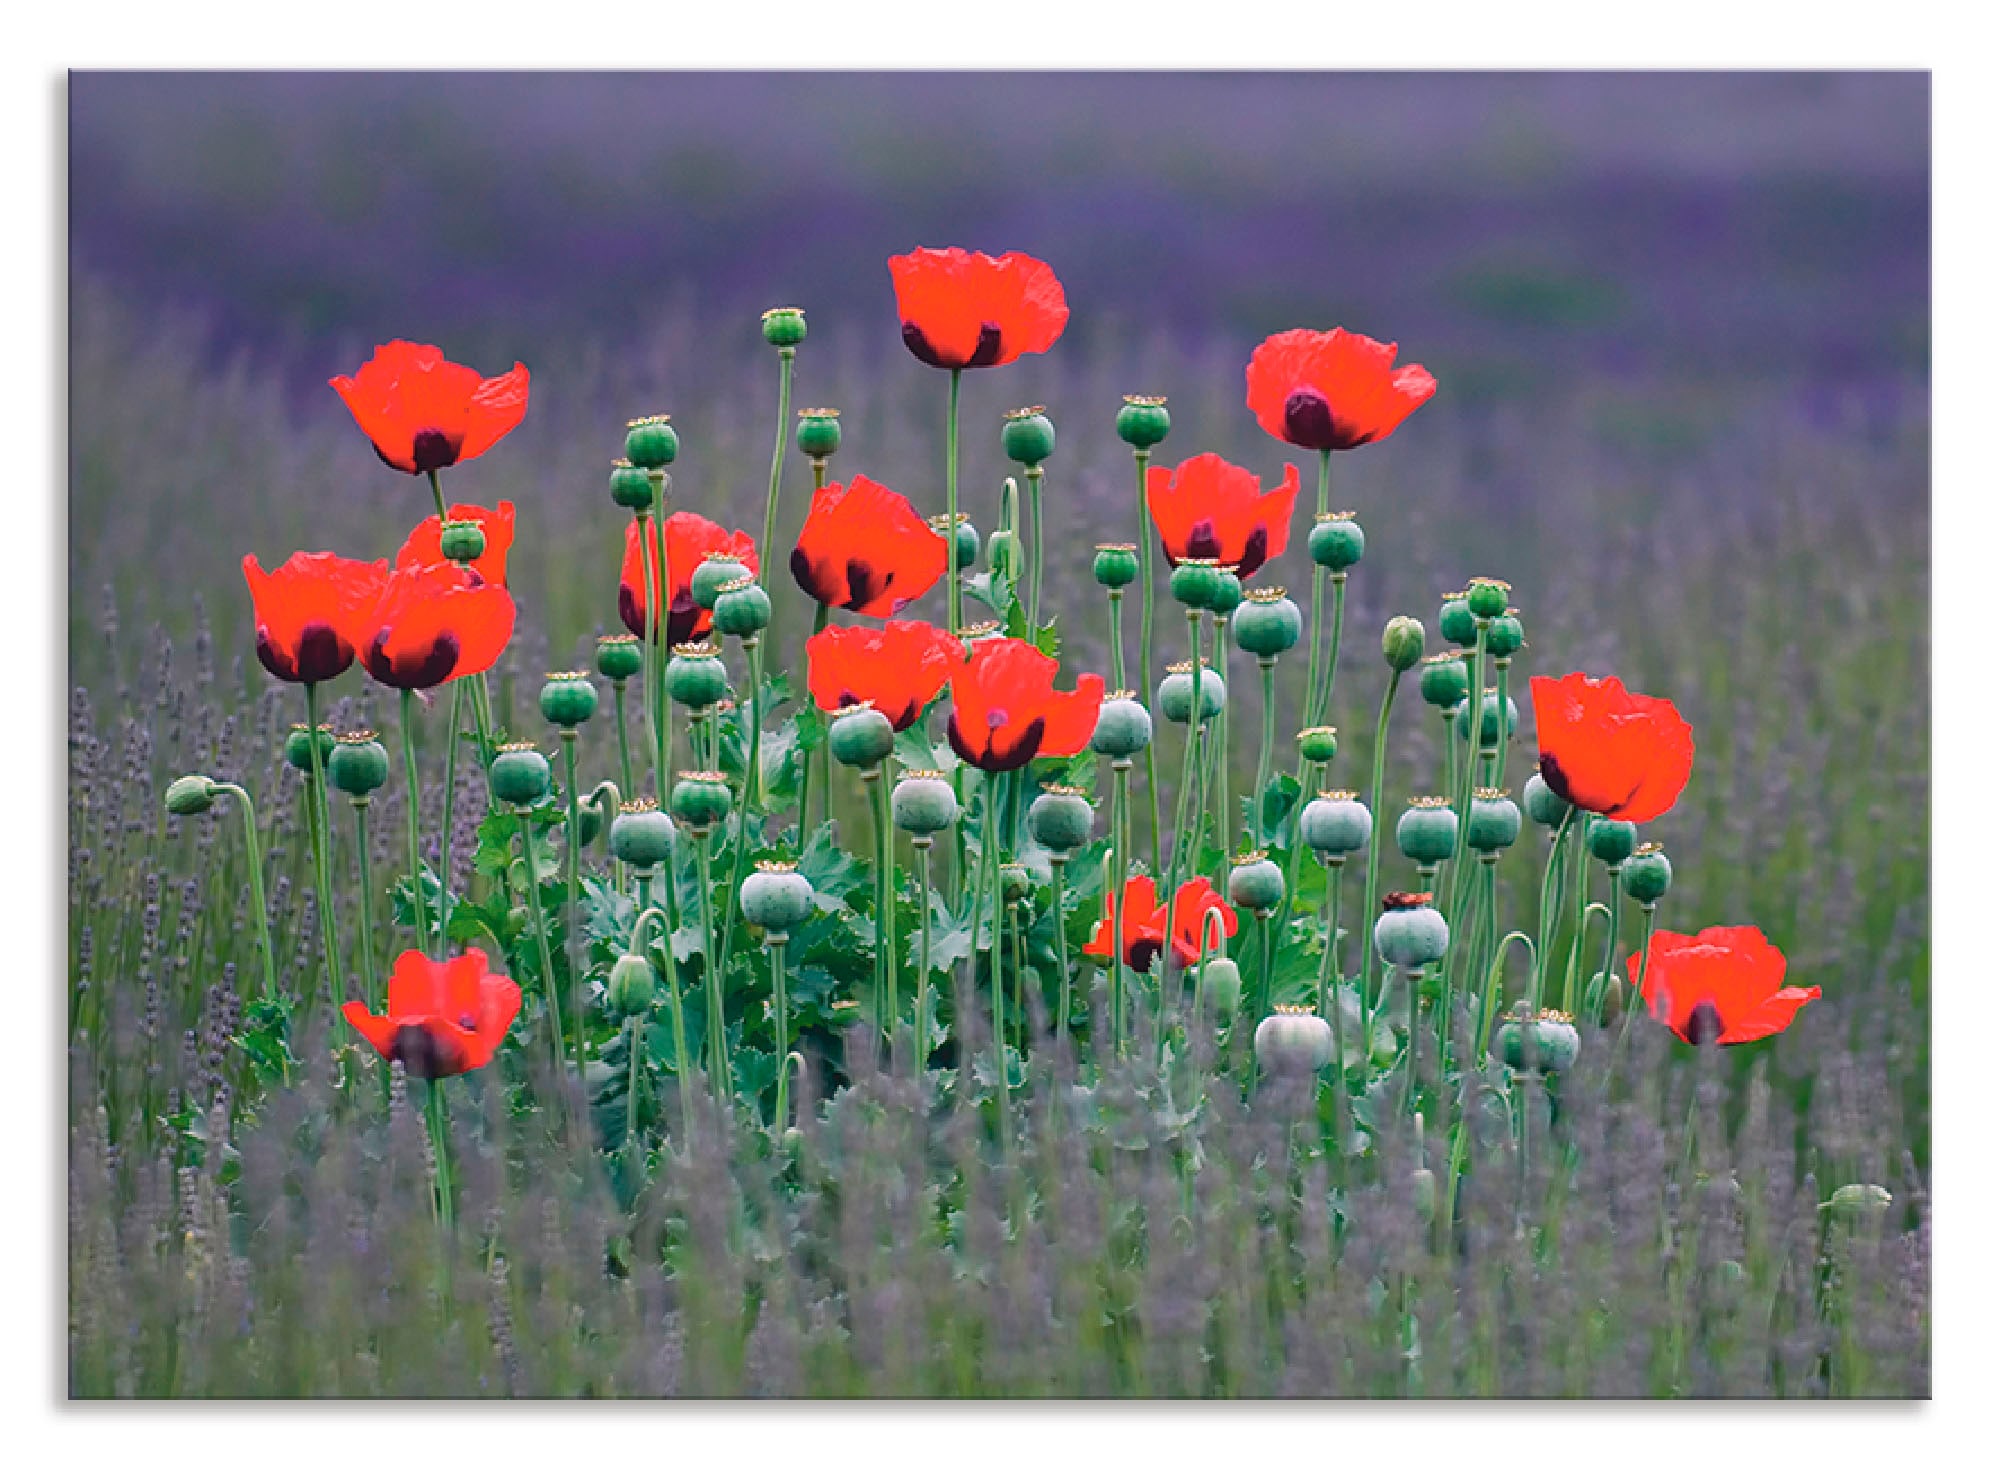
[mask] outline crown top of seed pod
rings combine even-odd
[[[336,742],[350,745],[367,743],[376,741],[378,736],[376,731],[366,728],[359,728],[336,735]]]
[[[1411,909],[1428,906],[1432,902],[1433,894],[1429,892],[1394,892],[1386,894],[1381,900],[1384,912]]]
[[[863,711],[872,711],[875,706],[872,700],[863,699],[843,706],[833,711],[830,716],[830,721],[836,721]]]
[[[444,519],[441,523],[441,530],[456,528],[483,528],[480,522],[473,519],[452,517]]]
[[[1466,590],[1479,586],[1491,586],[1500,588],[1507,591],[1511,591],[1511,584],[1501,579],[1483,576],[1475,576],[1468,579]]]
[[[792,306],[780,306],[766,309],[762,314],[761,319],[766,320],[783,315],[803,314],[803,308]]]
[[[1452,802],[1449,798],[1435,795],[1421,795],[1408,798],[1409,808],[1430,810],[1451,808]]]
[[[1056,796],[1073,797],[1089,799],[1089,793],[1085,788],[1054,782],[1046,782],[1041,787],[1044,793]]]
[[[836,408],[827,407],[800,409],[797,416],[801,418],[821,419],[836,418],[840,416],[840,410]]]
[[[671,414],[662,413],[639,417],[626,421],[628,430],[642,427],[668,424],[671,420]],[[629,462],[625,460],[617,460],[614,464],[623,464]]]
[[[1247,593],[1247,600],[1254,603],[1268,603],[1284,600],[1287,590],[1281,586],[1269,586],[1256,588]]]
[[[1166,665],[1166,672],[1170,675],[1191,675],[1195,666],[1191,660],[1183,660]]]
[[[1338,731],[1336,726],[1328,725],[1319,725],[1306,728],[1299,731],[1297,738],[1303,740],[1310,736],[1321,735],[1337,735]]]
[[[759,872],[771,874],[788,874],[797,870],[797,863],[789,860],[759,860],[754,863],[754,869]]]
[[[495,747],[495,753],[499,754],[529,751],[535,751],[537,747],[532,741],[516,741],[501,744]]]
[[[1647,842],[1639,845],[1634,852],[1634,856],[1642,856],[1660,854],[1663,850],[1663,844],[1656,842]]]
[[[757,584],[755,576],[746,574],[722,584],[717,590],[717,596],[749,589]]]
[[[611,460],[611,466],[614,470],[634,467],[628,457],[618,457]]]
[[[858,1009],[860,1001],[853,999],[834,1000],[830,1009],[837,1011],[846,1011]]]
[[[704,770],[681,770],[676,773],[679,779],[702,784],[727,784],[727,776],[720,771]]]
[[[597,640],[600,646],[609,645],[635,644],[639,640],[635,634],[626,633],[600,635]]]
[[[971,518],[968,513],[960,512],[955,516],[955,523],[950,515],[943,513],[930,516],[927,522],[932,528],[941,532],[949,523],[964,524],[969,523]]]
[[[1219,559],[1213,558],[1200,558],[1190,557],[1181,559],[1176,563],[1180,566],[1190,566],[1206,568],[1222,568],[1226,563]]]
[[[1480,800],[1495,801],[1509,799],[1510,791],[1504,787],[1476,787],[1474,791],[1474,798]]]
[[[1569,1024],[1574,1022],[1574,1015],[1569,1012],[1552,1008],[1544,1008],[1532,1016],[1537,1021]]]
[[[1427,656],[1423,660],[1424,665],[1461,663],[1464,659],[1464,651],[1454,648],[1450,648]]]
[[[1255,849],[1250,851],[1238,854],[1232,857],[1232,866],[1245,866],[1268,860],[1268,851],[1264,849]]]
[[[300,733],[305,733],[308,725],[301,723],[293,723],[290,727],[293,732]],[[332,733],[331,725],[322,721],[317,727],[320,730]]]
[[[705,562],[725,562],[736,561],[738,558],[736,554],[728,550],[716,549],[705,553],[703,558]]]
[[[700,711],[696,711],[698,715],[705,717],[711,715],[719,716],[734,712],[738,705],[735,699],[725,698],[710,706],[710,708],[705,715]]]
[[[1356,510],[1349,509],[1315,513],[1315,523],[1339,523],[1351,521],[1359,514]]]
[[[619,808],[620,812],[626,814],[637,814],[651,812],[658,809],[657,801],[649,796],[621,802]]]
[[[959,635],[963,638],[972,638],[985,636],[999,631],[1001,624],[996,620],[989,620],[963,626]]]
[[[1009,420],[1019,420],[1043,414],[1046,410],[1044,405],[1032,405],[1007,410],[1003,416]]]
[[[1151,407],[1164,406],[1167,401],[1166,395],[1136,395],[1128,394],[1123,397],[1124,402],[1131,405]]]
[[[1358,798],[1356,791],[1349,789],[1324,789],[1318,792],[1319,798],[1331,801],[1351,801]]]
[[[1466,590],[1462,588],[1457,590],[1449,590],[1440,594],[1440,601],[1446,603],[1465,599]]]
[[[898,777],[898,783],[915,780],[941,780],[946,778],[946,773],[940,770],[932,769],[910,769],[902,772]]]
[[[1133,552],[1138,549],[1135,543],[1099,543],[1094,548],[1097,552]]]
[[[705,640],[674,644],[673,652],[676,657],[703,658],[719,656],[719,647]]]
[[[558,682],[584,680],[590,676],[588,672],[583,670],[562,670],[545,673],[545,681],[553,681]]]
[[[1317,1014],[1315,1007],[1304,1005],[1280,1004],[1274,1004],[1271,1009],[1274,1015],[1294,1017],[1312,1016]]]

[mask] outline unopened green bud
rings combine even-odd
[[[782,934],[804,922],[811,914],[814,906],[814,893],[810,881],[798,871],[793,863],[760,861],[752,874],[745,879],[740,890],[741,911],[748,922],[771,933]]]
[[[1064,855],[1086,844],[1091,837],[1094,821],[1094,811],[1084,792],[1074,787],[1048,786],[1030,805],[1027,816],[1029,831],[1037,842],[1052,853]]]
[[[165,806],[169,813],[183,817],[203,814],[212,807],[220,792],[215,781],[203,775],[190,774],[178,778],[171,783],[165,795]]]
[[[327,763],[326,771],[329,785],[354,799],[367,796],[386,784],[391,764],[386,749],[372,731],[358,730],[339,736]]]
[[[937,832],[950,828],[959,819],[959,806],[950,782],[939,771],[909,771],[897,782],[891,797],[892,817],[897,828],[918,837],[928,838]]]
[[[1311,558],[1317,566],[1336,573],[1345,571],[1362,558],[1365,548],[1365,536],[1352,511],[1340,511],[1317,516],[1308,537],[1307,547]]]
[[[1242,991],[1242,978],[1237,964],[1225,956],[1211,956],[1200,973],[1199,981],[1202,991],[1204,1004],[1210,1015],[1218,1019],[1233,1015],[1240,1004]]]
[[[1115,425],[1119,438],[1137,450],[1149,450],[1167,438],[1172,426],[1164,397],[1133,396],[1127,395],[1117,415]]]
[[[1251,592],[1230,616],[1231,635],[1240,649],[1260,658],[1274,658],[1298,644],[1303,628],[1303,620],[1299,607],[1286,596],[1283,588],[1261,588]]]
[[[1425,796],[1413,798],[1398,820],[1395,831],[1398,848],[1406,858],[1422,866],[1435,866],[1451,858],[1457,843],[1457,817],[1448,800],[1442,797]]]
[[[1017,863],[1005,863],[1000,870],[1002,899],[1004,904],[1011,906],[1026,900],[1031,890],[1031,883],[1025,868]]]
[[[1385,627],[1382,639],[1382,650],[1385,660],[1392,669],[1401,672],[1413,667],[1422,659],[1424,646],[1424,629],[1420,622],[1408,616],[1398,616],[1391,619]]]
[[[678,437],[667,415],[661,414],[629,421],[625,449],[625,460],[642,471],[663,469],[673,462],[678,452]],[[647,504],[651,503],[649,483]]]
[[[1002,449],[1011,460],[1030,467],[1038,466],[1054,453],[1056,440],[1055,427],[1041,406],[1015,409],[1006,415],[1002,432]]]
[[[706,610],[713,610],[723,589],[746,578],[751,574],[741,560],[726,551],[715,551],[709,553],[690,575],[689,588],[691,597],[697,606]]]
[[[1640,847],[1623,865],[1619,874],[1620,885],[1627,896],[1633,900],[1648,906],[1655,904],[1666,894],[1672,883],[1672,868],[1667,856],[1657,845],[1649,844]]]
[[[579,671],[549,673],[539,696],[539,710],[546,720],[563,728],[574,728],[587,722],[597,709],[598,695],[586,672]]]
[[[1557,795],[1540,774],[1531,775],[1524,787],[1524,802],[1528,816],[1539,825],[1552,829],[1559,826],[1571,808],[1569,802]]]
[[[837,410],[829,407],[801,410],[796,431],[796,445],[808,458],[823,459],[830,457],[838,451],[843,438]]]
[[[1128,759],[1149,746],[1153,729],[1151,714],[1130,690],[1117,690],[1107,696],[1101,706],[1091,742],[1092,751],[1113,759]]]
[[[1461,654],[1447,650],[1424,659],[1420,679],[1420,693],[1425,703],[1442,710],[1454,709],[1465,700],[1469,686],[1469,675]]]
[[[1018,579],[1020,572],[1020,559],[1015,534],[1002,528],[989,537],[987,547],[990,568],[994,576],[1010,583]]]
[[[842,708],[833,715],[828,736],[829,747],[834,758],[850,768],[867,769],[880,764],[891,752],[894,742],[894,728],[888,717],[868,703],[859,703]]]
[[[1839,1216],[1852,1219],[1861,1219],[1879,1215],[1887,1211],[1893,1204],[1893,1195],[1880,1185],[1865,1183],[1854,1183],[1841,1186],[1835,1190],[1825,1207]]]
[[[646,1013],[651,1008],[655,987],[651,964],[644,955],[626,952],[614,962],[607,988],[607,997],[613,1009],[621,1015],[632,1016]]]
[[[624,803],[611,823],[609,845],[613,855],[621,862],[636,869],[648,870],[669,860],[673,849],[674,831],[672,820],[649,799]]]
[[[488,770],[490,788],[496,801],[503,805],[521,807],[532,806],[549,792],[552,779],[548,759],[530,743],[515,743],[500,746]]]
[[[794,307],[779,307],[764,312],[762,318],[762,334],[767,344],[779,348],[794,348],[807,338],[807,325],[804,310]]]

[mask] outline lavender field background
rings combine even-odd
[[[382,1390],[382,1381],[193,1353],[170,1379],[104,1323],[126,1304],[171,1339],[178,1277],[99,1218],[113,1196],[173,1215],[175,1188],[93,1130],[101,1077],[153,1073],[211,1090],[228,1029],[203,966],[242,917],[205,911],[180,885],[215,857],[158,813],[167,779],[203,767],[259,794],[299,891],[302,849],[276,743],[297,712],[256,666],[239,558],[309,547],[388,556],[428,504],[421,483],[383,469],[324,382],[394,335],[434,342],[490,374],[522,359],[535,374],[528,419],[497,451],[449,475],[448,494],[521,507],[512,583],[523,614],[499,692],[525,713],[539,678],[615,626],[620,525],[602,486],[629,416],[669,410],[682,434],[677,501],[730,524],[755,525],[769,458],[774,370],[756,315],[778,303],[808,311],[795,403],[840,407],[847,434],[835,475],[861,470],[940,510],[941,386],[901,348],[884,259],[921,243],[1029,251],[1051,262],[1068,288],[1072,324],[1053,354],[967,378],[964,502],[989,523],[1002,475],[1002,410],[1046,403],[1061,435],[1049,472],[1048,599],[1064,614],[1070,667],[1102,668],[1102,601],[1087,572],[1093,541],[1133,538],[1129,453],[1109,429],[1121,393],[1167,393],[1175,418],[1166,461],[1210,449],[1275,478],[1286,459],[1242,405],[1242,363],[1268,331],[1339,324],[1399,343],[1442,387],[1393,438],[1336,462],[1335,502],[1358,509],[1370,541],[1348,603],[1355,651],[1335,712],[1348,769],[1364,769],[1380,673],[1371,630],[1481,573],[1510,579],[1529,633],[1524,672],[1608,671],[1676,702],[1697,732],[1694,783],[1655,829],[1676,862],[1668,926],[1757,922],[1824,994],[1779,1041],[1696,1064],[1649,1034],[1663,1115],[1698,1082],[1722,1097],[1715,1147],[1771,1195],[1771,1250],[1837,1185],[1874,1182],[1896,1195],[1862,1389],[1898,1395],[1927,1391],[1929,1174],[1929,89],[1919,75],[99,76],[70,80],[70,982],[110,986],[132,1025],[75,1062],[71,1260],[92,1262],[78,1312],[91,1390],[197,1390]],[[442,1353],[430,1391],[565,1390],[603,1370],[627,1390],[884,1389],[896,1367],[814,1364],[815,1279],[790,1277],[758,1384],[733,1360],[577,1359],[513,1320]],[[1414,1390],[1620,1393],[1659,1390],[1655,1360],[1637,1349],[1477,1375],[1436,1373]],[[1617,1296],[1647,1223],[1611,1211],[1593,1264],[1550,1313]],[[981,1309],[944,1272],[923,1301],[881,1282],[876,1321],[915,1335]],[[1058,1391],[1089,1365],[1038,1359],[1027,1317],[985,1320],[1018,1354],[990,1390]],[[1261,1390],[1410,1389],[1383,1341],[1379,1358],[1318,1366]],[[1391,736],[1391,798],[1428,787],[1434,729],[1410,711]],[[279,1297],[339,1339],[332,1287],[261,1253]],[[1059,1241],[1023,1266],[1018,1297],[1061,1301],[1079,1279]],[[589,1299],[605,1282],[546,1238],[516,1252]],[[1610,1115],[1626,1164],[1680,1140],[1637,1115]],[[350,679],[335,720],[393,728],[392,702]],[[1471,1319],[1523,1308],[1473,1276],[1456,1282]],[[548,1209],[604,1205],[551,1166]],[[283,935],[309,983],[315,924],[293,915]],[[806,469],[793,458],[780,539],[804,517]],[[1608,1163],[1585,1184],[1619,1198],[1644,1185]],[[796,646],[804,614],[781,596],[773,645]],[[1165,1277],[1139,1282],[1135,1309],[1173,1304]],[[1302,535],[1274,579],[1307,585]],[[1718,1346],[1698,1390],[1734,1389]],[[1214,1139],[1249,1175],[1253,1135]],[[1221,1289],[1225,1249],[1188,1269]],[[853,1156],[885,1154],[887,1135],[848,1137]],[[327,1174],[364,1196],[357,1156]],[[273,1176],[286,1127],[261,1133]]]

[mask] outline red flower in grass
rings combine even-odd
[[[474,504],[453,504],[448,509],[446,519],[478,523],[485,537],[485,551],[469,565],[484,580],[505,587],[507,558],[514,539],[515,505],[503,499],[493,511]],[[441,547],[442,523],[437,515],[432,515],[419,522],[398,552],[395,561],[396,568],[447,563]]]
[[[798,586],[822,605],[873,617],[892,616],[929,590],[946,571],[946,541],[912,508],[905,497],[857,473],[846,487],[836,481],[817,491],[789,563]]]
[[[1708,928],[1693,936],[1667,931],[1654,932],[1644,962],[1642,997],[1649,1011],[1687,1043],[1737,1044],[1761,1039],[1785,1029],[1803,1005],[1820,997],[1821,988],[1784,986],[1786,959],[1755,926]],[[1643,956],[1635,952],[1627,961],[1633,983],[1639,983]]]
[[[952,369],[1006,365],[1025,353],[1046,352],[1061,336],[1069,315],[1062,286],[1046,262],[1014,251],[996,258],[958,248],[920,248],[909,254],[890,258],[888,265],[894,286],[904,342],[914,356],[929,366]]]
[[[868,702],[900,731],[913,725],[967,657],[962,642],[943,629],[927,623],[893,620],[880,627],[828,627],[807,639],[808,688],[818,706],[829,713],[857,703]]]
[[[1124,960],[1134,970],[1145,970],[1166,945],[1168,906],[1159,902],[1156,884],[1149,875],[1129,877],[1124,888],[1122,920]],[[1232,937],[1238,929],[1238,918],[1222,896],[1202,877],[1181,884],[1173,907],[1174,953],[1183,965],[1196,963],[1200,956],[1201,928],[1209,910],[1220,910],[1222,933]],[[1112,896],[1107,893],[1103,920],[1099,922],[1084,950],[1087,955],[1108,959],[1111,955]],[[1219,951],[1211,942],[1211,953]]]
[[[1541,676],[1531,678],[1542,777],[1555,793],[1581,809],[1634,823],[1652,820],[1670,810],[1689,780],[1694,752],[1691,730],[1670,700],[1629,693],[1617,677],[1597,678],[1574,672],[1559,679]]]
[[[1246,368],[1247,402],[1264,431],[1290,444],[1313,450],[1347,450],[1387,437],[1437,390],[1436,379],[1418,363],[1394,368],[1397,346],[1338,328],[1326,333],[1300,329],[1275,334],[1258,346]]]
[[[712,612],[696,605],[691,591],[693,573],[712,552],[727,552],[754,574],[760,567],[753,538],[743,531],[729,531],[699,515],[683,511],[667,516],[664,522],[664,550],[666,561],[666,634],[669,645],[697,640],[711,628]],[[646,572],[641,557],[640,522],[634,520],[627,525],[618,597],[621,620],[635,636],[646,637],[648,619],[642,610],[646,603]]]
[[[376,681],[401,689],[430,689],[454,678],[482,673],[492,667],[509,642],[515,621],[515,604],[504,586],[481,581],[475,572],[448,562],[400,568],[390,575],[368,620],[361,646],[363,665]]]
[[[430,1081],[484,1067],[497,1051],[521,1005],[521,992],[514,980],[488,971],[488,959],[482,950],[471,949],[445,962],[435,962],[419,950],[407,950],[398,957],[389,980],[385,1015],[375,1015],[360,1000],[345,1003],[342,1013],[385,1060],[402,1060],[408,1073]]]
[[[245,555],[241,566],[253,600],[259,662],[276,678],[295,683],[322,683],[344,672],[354,660],[369,617],[389,574],[384,561],[362,562],[323,552],[296,552],[276,570],[265,572],[254,555]]]
[[[529,395],[529,369],[517,362],[511,372],[483,380],[474,369],[445,360],[439,347],[398,340],[377,347],[374,356],[353,375],[329,379],[380,456],[390,466],[413,474],[434,471],[479,456],[521,422]]]
[[[1093,674],[1080,675],[1075,692],[1057,693],[1053,687],[1059,662],[1019,639],[996,638],[976,643],[951,678],[952,711],[946,728],[950,744],[963,760],[989,773],[1019,769],[1038,757],[1065,757],[1081,751],[1090,741],[1103,699],[1103,679]]]
[[[1281,484],[1265,493],[1257,476],[1211,452],[1185,460],[1175,468],[1153,467],[1147,471],[1147,504],[1167,558],[1174,563],[1192,559],[1217,559],[1247,579],[1266,562],[1282,554],[1288,545],[1290,522],[1300,485],[1297,468],[1288,464]]]

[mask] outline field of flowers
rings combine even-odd
[[[1928,425],[1920,386],[1827,404],[1684,385],[1670,398],[1604,383],[1515,415],[1455,416],[1450,385],[1362,335],[1302,330],[1192,353],[1141,340],[1066,361],[1071,304],[1041,261],[920,250],[890,262],[876,340],[823,335],[786,308],[739,333],[488,373],[394,342],[305,398],[245,360],[191,373],[188,337],[87,291],[76,298],[72,374],[116,410],[72,438],[70,743],[70,1387],[75,1395],[1924,1395],[1929,1386]]]

